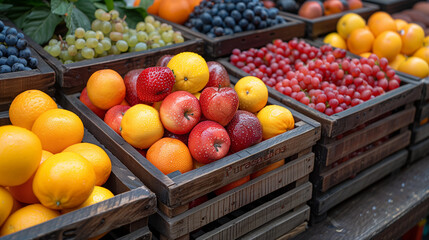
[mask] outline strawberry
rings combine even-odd
[[[125,97],[126,101],[131,105],[129,106],[134,106],[135,104],[142,103],[138,97],[136,88],[136,84],[138,77],[140,74],[144,69],[136,69],[128,72],[124,77],[124,81],[126,88],[126,95]]]
[[[138,77],[136,86],[137,90],[137,94],[140,100],[145,103],[149,103],[161,101],[168,95],[170,94],[175,83],[175,78],[173,72],[167,67],[151,67],[142,71]]]

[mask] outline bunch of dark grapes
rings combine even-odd
[[[38,63],[37,59],[31,56],[31,52],[27,45],[28,44],[24,37],[23,33],[18,33],[16,29],[5,26],[1,20],[0,22],[0,73],[16,72],[18,71],[29,70],[37,68]]]
[[[199,5],[195,7],[188,20],[184,25],[194,30],[206,34],[211,38],[247,31],[258,29],[264,29],[286,21],[278,15],[278,9],[274,8],[266,9],[261,1],[257,0],[203,0]]]

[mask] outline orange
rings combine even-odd
[[[348,13],[343,16],[338,20],[337,25],[337,31],[340,36],[344,39],[347,39],[349,35],[353,30],[366,27],[365,26],[365,20],[359,15],[355,13]]]
[[[159,7],[160,3],[164,0],[154,0],[152,5],[147,8],[147,12],[154,15],[158,15],[159,9]]]
[[[399,31],[402,41],[402,46],[401,53],[405,54],[406,55],[411,55],[418,49],[423,46],[424,39],[425,35],[424,31],[422,27],[414,23],[410,23],[405,26],[401,31]]]
[[[55,102],[50,96],[43,92],[39,90],[28,90],[21,93],[15,97],[10,106],[9,110],[9,114],[10,120],[13,125],[23,127],[29,130],[31,130],[33,124],[36,119],[43,113],[48,110],[57,108],[57,104]]]
[[[136,104],[127,110],[122,119],[121,124],[121,135],[124,139],[126,141],[134,147],[136,148],[143,149],[149,148],[152,144],[161,139],[164,133],[164,128],[161,122],[158,111],[154,108],[148,105],[142,104]]]
[[[41,164],[34,178],[33,185],[33,189],[34,193],[43,205],[52,209],[63,209],[76,207],[83,203],[90,195],[95,185],[96,176],[92,164],[79,154],[71,152],[64,152],[53,155]]]
[[[338,33],[335,32],[327,34],[323,40],[324,43],[329,44],[334,47],[343,49],[347,50],[346,42],[345,41]]]
[[[150,162],[162,172],[167,175],[168,174],[179,170],[182,174],[189,171],[193,169],[193,161],[190,152],[188,148],[182,141],[172,138],[165,137],[159,140],[152,145],[148,150],[146,157]]]
[[[160,107],[162,103],[162,101],[159,101],[154,103],[153,102],[152,107],[153,107],[159,112],[160,111]]]
[[[31,179],[27,180],[24,184],[8,188],[14,198],[23,203],[24,203],[28,204],[39,203],[39,201],[35,195],[32,188],[35,173],[29,178]],[[44,150],[42,150],[42,155],[41,159],[40,164],[42,163],[48,158],[54,154]]]
[[[247,76],[242,78],[238,81],[234,87],[235,92],[236,91],[239,98],[239,109],[248,111],[253,113],[257,112],[267,105],[268,97],[268,90],[264,82],[258,78],[253,76]]]
[[[112,107],[121,103],[125,97],[125,92],[126,90],[123,78],[115,71],[110,69],[105,69],[103,70],[99,70],[93,73],[89,79],[87,83],[87,90],[88,96],[91,102],[97,107],[101,109],[106,110]]]
[[[119,104],[125,106],[130,106],[128,102],[127,102],[125,98],[124,98],[122,102]]]
[[[371,15],[369,19],[368,20],[368,26],[375,37],[376,37],[385,31],[391,31],[396,32],[397,30],[396,22],[394,20],[388,13],[379,11]]]
[[[57,211],[50,209],[40,204],[33,204],[24,207],[18,210],[12,214],[10,216],[4,224],[1,229],[0,236],[11,234],[19,231],[42,223],[52,219],[61,215]]]
[[[428,76],[429,72],[429,64],[422,59],[417,57],[410,57],[400,64],[398,70],[399,71],[404,72],[411,75],[421,78],[424,78]]]
[[[399,66],[406,60],[405,56],[402,54],[398,54],[395,58],[394,60],[389,62],[389,66],[395,70],[398,70]]]
[[[162,0],[160,4],[159,5],[158,15],[162,18],[175,23],[180,24],[184,24],[189,17],[189,16],[193,9],[190,5],[188,1],[189,0]]]
[[[192,94],[195,96],[198,100],[200,98],[201,92],[197,92]]]
[[[207,165],[202,163],[201,163],[193,159],[193,169],[196,169],[201,167],[205,165]]]
[[[405,21],[401,19],[394,19],[395,23],[397,27],[397,31],[400,31],[407,25],[409,24]]]
[[[367,52],[371,52],[373,43],[375,38],[373,34],[368,30],[363,28],[361,29],[357,29],[351,32],[350,36],[347,40],[347,46],[349,51],[353,53],[358,55]]]
[[[43,149],[48,151],[54,154],[60,152],[69,146],[78,143],[82,141],[84,134],[84,127],[82,122],[80,118],[74,113],[70,111],[62,109],[54,109],[46,112],[41,115],[35,122],[33,126],[32,131],[38,136],[41,141]]]
[[[188,0],[188,2],[190,6],[192,11],[193,11],[194,7],[199,5],[202,0]]]
[[[268,105],[256,114],[262,126],[263,132],[263,140],[269,139],[294,128],[295,122],[291,112],[286,108],[281,106],[275,105]]]
[[[34,173],[39,165],[42,154],[42,144],[36,135],[30,131],[24,128],[10,125],[0,126],[0,186],[16,186],[25,183]]]
[[[100,147],[94,144],[90,143],[78,143],[73,145],[72,145],[63,150],[63,152],[73,152],[79,154],[90,162],[94,168],[96,176],[96,181],[95,186],[101,186],[106,182],[110,175],[112,166],[111,161],[109,157],[105,151]]]
[[[251,174],[251,179],[257,178],[258,177],[262,175],[280,167],[284,165],[285,161],[284,159],[283,159],[279,161],[271,164],[262,169]]]
[[[182,52],[182,53],[175,55],[169,62],[167,66],[172,70],[175,76],[176,81],[173,87],[174,91],[182,90],[194,93],[198,92],[204,88],[208,82],[209,78],[209,72],[207,64],[205,60],[201,56],[196,53],[190,52]]]
[[[220,195],[224,193],[242,185],[250,181],[250,175],[248,175],[236,181],[226,185],[216,190],[215,189],[215,194],[218,195]]]
[[[62,211],[62,213],[66,213],[92,205],[110,198],[112,198],[115,196],[114,195],[110,190],[103,187],[97,186],[95,186],[91,194],[82,204],[75,208],[71,209],[66,209]]]
[[[424,39],[423,46],[428,47],[429,47],[429,36],[426,36]]]
[[[359,54],[360,56],[365,58],[369,58],[369,56],[373,53],[369,52],[367,52]]]
[[[422,47],[417,50],[413,55],[413,56],[418,57],[424,60],[429,64],[429,46],[425,47]]]
[[[14,203],[14,200],[11,194],[4,188],[0,186],[0,227],[3,224],[12,212],[13,207]]]
[[[384,31],[384,32],[377,36],[374,41],[373,46],[373,53],[377,55],[380,58],[384,57],[388,59],[389,62],[394,60],[395,58],[400,52],[402,48],[402,42],[401,38],[398,33],[391,31]]]

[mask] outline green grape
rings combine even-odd
[[[161,39],[157,42],[161,47],[166,45],[164,41]]]
[[[174,38],[174,42],[177,43],[183,43],[184,41],[184,40],[183,36],[179,35],[181,36],[177,36],[175,40]]]
[[[135,52],[135,47],[130,47],[128,51],[129,52]]]
[[[119,16],[119,12],[118,11],[113,9],[114,10],[112,10],[109,12],[111,16],[111,19],[114,20],[118,18]]]
[[[44,49],[45,51],[50,52],[51,46],[47,45],[44,47]]]
[[[118,50],[122,52],[126,52],[128,50],[128,46],[127,42],[123,40],[120,40],[116,42],[116,46]]]
[[[49,52],[52,56],[57,57],[60,55],[61,51],[61,49],[59,45],[53,45],[55,46],[51,46],[51,51]]]
[[[68,50],[67,50],[70,56],[76,56],[76,55],[78,51],[75,45],[69,45]]]
[[[101,30],[102,21],[98,19],[96,19],[92,22],[91,27],[91,28],[94,32],[95,31]]]
[[[103,21],[110,21],[111,17],[112,16],[108,13],[103,13],[99,19]]]
[[[121,51],[119,51],[116,45],[113,45],[110,50],[109,53],[112,54],[117,55],[121,53]]]
[[[83,39],[78,39],[75,41],[75,45],[77,49],[83,49],[85,47],[86,43],[87,42]]]
[[[150,34],[149,36],[149,40],[156,43],[161,39],[161,36],[158,34]]]
[[[148,37],[147,33],[142,31],[137,32],[137,35],[136,35],[139,42],[142,42],[147,41]]]
[[[163,41],[166,43],[172,42],[173,40],[173,33],[167,32],[163,32],[161,36]]]
[[[103,14],[106,13],[103,9],[97,9],[94,14],[96,19],[103,20],[101,19]]]
[[[67,50],[62,50],[59,56],[63,61],[70,60],[72,60],[72,56],[70,56]]]
[[[124,29],[124,33],[127,33],[129,31],[129,27],[127,26],[125,26]]]
[[[140,43],[137,43],[135,47],[135,51],[140,51],[147,50],[147,48],[148,48],[146,43],[142,42],[138,42]]]
[[[64,61],[64,64],[68,64],[73,63],[73,60],[68,60]]]
[[[152,16],[149,15],[145,17],[145,23],[154,23],[155,22],[155,18]]]
[[[153,24],[155,28],[159,28],[161,24],[160,21],[156,20]]]
[[[110,40],[106,39],[104,39],[101,41],[102,47],[103,45],[103,50],[106,51],[110,50],[111,46],[111,44]]]
[[[83,38],[85,34],[85,30],[82,28],[80,27],[76,29],[75,32],[75,37],[78,38]]]
[[[110,35],[109,36],[112,41],[118,41],[123,39],[123,34],[118,32],[110,32]]]
[[[138,40],[137,36],[131,36],[128,40],[128,45],[131,47],[135,47],[138,42]]]
[[[48,46],[53,46],[58,44],[58,40],[54,39],[51,39],[48,44],[50,45]]]
[[[144,31],[146,27],[144,22],[138,22],[136,26],[136,31]]]
[[[84,36],[85,40],[88,40],[90,38],[96,38],[96,33],[94,31],[90,30],[86,32],[85,32]]]
[[[158,43],[154,43],[151,45],[151,49],[158,48],[160,47],[160,44]]]
[[[90,48],[94,48],[97,47],[98,43],[98,40],[95,38],[88,38],[86,42],[86,46]]]
[[[77,54],[73,57],[73,61],[77,62],[78,61],[84,60],[83,56],[81,54],[81,50],[79,50]]]
[[[130,36],[130,34],[128,33],[124,33],[122,39],[126,41],[128,41],[128,40]]]
[[[107,56],[109,55],[107,51],[104,51],[100,54],[98,54],[98,57],[102,57]]]
[[[122,23],[118,22],[114,24],[113,27],[113,31],[123,33],[124,31],[124,27]]]
[[[95,53],[100,54],[103,52],[104,52],[103,44],[101,43],[97,43],[97,46],[94,48],[95,52]]]
[[[137,33],[138,32],[134,29],[129,29],[128,33],[132,36],[132,35],[136,35]]]
[[[101,30],[104,34],[108,34],[110,31],[111,33],[112,27],[111,23],[107,21],[103,21],[101,26]]]
[[[96,39],[99,40],[103,40],[104,38],[104,34],[100,31],[96,31]]]
[[[165,32],[169,30],[170,30],[169,25],[165,23],[162,23],[159,28],[160,28],[161,31]]]
[[[94,58],[95,53],[93,49],[86,47],[85,46],[82,50],[82,56],[86,59],[90,59]]]
[[[73,45],[75,42],[75,36],[73,35],[66,35],[66,41],[68,45]]]
[[[166,46],[169,46],[174,44],[171,42],[167,43]]]
[[[147,33],[151,33],[151,32],[155,31],[155,27],[150,23],[147,23],[146,26],[146,31]]]

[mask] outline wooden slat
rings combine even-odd
[[[415,144],[410,146],[409,149],[410,154],[409,158],[409,162],[412,163],[428,155],[429,155],[429,138],[428,138],[424,140]]]
[[[381,145],[375,148],[368,151],[363,154],[352,159],[326,172],[321,173],[322,186],[320,190],[324,192],[336,185],[353,176],[354,176],[363,170],[371,166],[392,154],[393,153],[406,147],[410,143],[411,131],[407,131],[394,137]]]
[[[262,240],[269,239],[274,239],[279,237],[292,230],[301,224],[309,219],[310,212],[310,208],[306,205],[305,205],[293,212],[286,215],[280,217],[266,224],[260,228],[253,231],[246,235],[239,239],[243,240],[248,239],[252,239],[256,240],[258,239]]]
[[[363,2],[368,2],[373,4],[377,4],[380,8],[380,10],[384,11],[390,14],[393,14],[412,7],[415,3],[419,1],[420,0],[363,0]]]
[[[413,141],[415,143],[417,143],[429,137],[429,124],[425,124],[419,127],[414,129],[414,134],[415,134],[413,138],[414,138]]]
[[[314,159],[314,154],[310,153],[295,160],[240,186],[226,193],[212,199],[173,218],[169,218],[160,212],[151,217],[150,221],[153,226],[158,231],[171,238],[176,238],[189,233],[246,205],[276,190],[286,186],[310,173],[313,169]]]
[[[348,180],[333,188],[329,190],[325,193],[319,196],[315,196],[313,200],[312,206],[312,212],[317,215],[320,215],[327,212],[330,209],[372,184],[405,164],[409,153],[405,150],[403,150],[390,156],[382,161],[360,173],[358,176],[353,179]]]
[[[306,222],[304,222],[284,235],[276,239],[279,240],[287,240],[291,239],[304,232],[308,227],[308,223]],[[283,228],[283,226],[280,227]]]
[[[420,112],[420,116],[418,120],[418,124],[419,123],[426,118],[429,118],[429,103],[427,103],[421,107]]]
[[[198,239],[236,239],[258,228],[274,219],[283,215],[298,206],[311,199],[312,185],[308,181],[306,184],[296,188],[264,204],[223,225],[220,227],[197,238]]]
[[[121,237],[117,238],[117,240],[151,240],[152,238],[152,234],[148,227],[146,226]]]
[[[351,153],[392,133],[414,122],[415,108],[414,106],[410,108],[391,115],[372,124],[360,130],[334,142],[326,145],[318,144],[318,149],[317,154],[320,154],[322,159],[324,154],[326,158],[325,165],[328,166]]]

